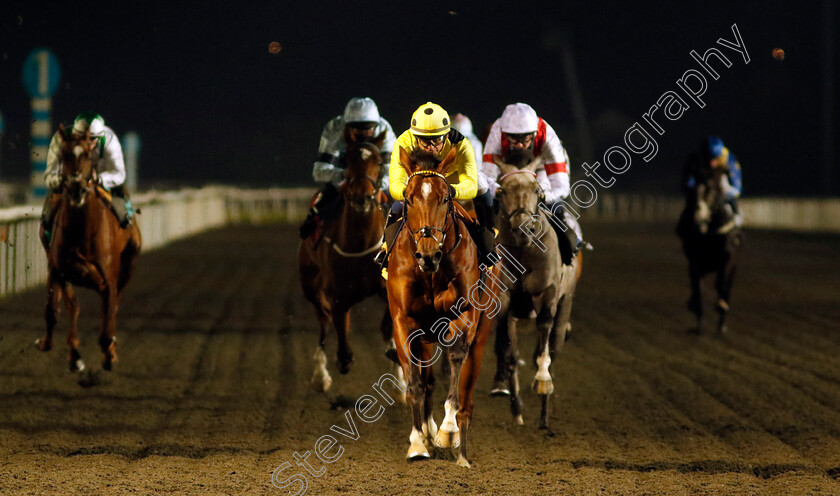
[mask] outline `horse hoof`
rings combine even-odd
[[[515,417],[514,421],[516,425],[520,425],[520,426],[525,424],[523,419],[522,415],[519,415]]]
[[[330,388],[332,383],[332,378],[328,375],[323,376],[319,375],[313,377],[311,381],[311,385],[316,392],[323,393],[327,392]]]
[[[471,464],[470,463],[466,458],[459,454],[459,456],[457,460],[457,465],[464,468],[471,468]]]
[[[394,348],[389,346],[386,350],[385,352],[385,356],[391,361],[396,364],[399,364],[399,360],[396,348]]]
[[[51,350],[52,346],[52,344],[50,340],[44,339],[43,340],[39,338],[35,340],[35,346],[41,351],[47,351]]]
[[[117,361],[117,360],[116,356],[107,356],[103,359],[102,366],[103,370],[110,371],[112,370],[114,365]]]
[[[421,460],[429,460],[429,449],[428,451],[425,446],[420,450],[414,450],[409,447],[408,452],[405,456],[405,459],[411,462],[415,462]]]
[[[81,372],[86,369],[86,365],[81,358],[78,358],[74,360],[71,359],[69,363],[69,368],[70,372]]]
[[[441,429],[437,434],[434,441],[435,446],[441,448],[458,448],[460,445],[460,438],[459,431],[445,431]]]
[[[497,397],[510,396],[510,392],[509,388],[505,385],[501,384],[494,384],[494,385],[489,394],[490,396]]]
[[[554,389],[553,384],[551,380],[535,380],[531,388],[539,395],[548,395],[553,393]]]
[[[728,333],[728,327],[725,325],[721,325],[719,328],[719,333],[722,335],[724,335]]]

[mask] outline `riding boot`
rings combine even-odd
[[[44,235],[44,240],[47,245],[50,242],[52,233],[54,219],[58,209],[58,204],[62,198],[59,190],[51,190],[47,196],[43,207],[41,219]]]
[[[495,253],[495,239],[496,235],[495,224],[495,212],[493,198],[489,191],[477,196],[473,200],[478,225],[483,228],[478,232],[473,237],[476,242],[481,262],[489,267],[493,266],[498,258]]]
[[[130,199],[124,186],[114,186],[110,191],[112,208],[120,223],[120,227],[125,228],[131,225],[133,219],[134,211]]]
[[[394,202],[386,220],[386,224],[382,246],[379,252],[374,256],[374,261],[383,268],[387,268],[388,246],[393,246],[399,231],[401,223],[398,222],[402,215],[402,202]]]
[[[332,183],[325,183],[322,189],[317,196],[305,219],[299,229],[299,234],[301,239],[306,239],[312,236],[317,231],[319,226],[323,221],[326,218],[334,211],[335,201],[338,197],[338,191]]]

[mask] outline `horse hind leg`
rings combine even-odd
[[[522,415],[522,405],[521,392],[519,382],[519,364],[518,341],[517,327],[518,319],[513,318],[505,319],[503,316],[499,322],[500,329],[505,322],[509,339],[509,349],[506,355],[505,367],[507,367],[508,379],[508,387],[510,398],[510,407],[514,422],[518,425],[524,425],[524,421]]]
[[[475,339],[469,349],[463,364],[459,387],[460,408],[457,414],[457,420],[460,431],[460,450],[457,461],[458,465],[465,468],[470,468],[467,449],[469,430],[474,408],[474,388],[479,376],[482,360],[484,347],[489,336],[492,320],[484,313],[479,321]]]

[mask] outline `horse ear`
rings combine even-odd
[[[343,131],[343,137],[344,141],[348,148],[356,142],[353,140],[354,134],[350,132],[350,127],[347,125],[345,125]]]
[[[513,166],[504,162],[500,155],[493,155],[493,161],[497,166],[500,170],[502,174],[507,174],[517,169]]]
[[[536,172],[537,168],[539,168],[543,163],[543,162],[542,158],[538,156],[534,158],[531,162],[526,165],[525,168],[526,169],[532,172]]]
[[[381,149],[384,143],[387,132],[387,130],[381,133],[375,137],[373,139],[372,144],[378,148],[379,149]]]
[[[63,123],[61,123],[60,122],[58,131],[61,138],[65,140],[67,139],[67,132]]]
[[[457,153],[457,148],[454,146],[452,146],[449,152],[442,162],[438,165],[438,172],[446,174],[450,166],[454,163]]]
[[[412,166],[409,155],[404,148],[400,145],[400,165],[404,168],[408,175],[412,175]]]

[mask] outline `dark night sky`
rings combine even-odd
[[[429,99],[470,116],[478,130],[490,124],[509,102],[526,101],[555,128],[570,150],[573,174],[580,174],[581,153],[560,53],[544,40],[552,33],[563,32],[571,42],[598,160],[608,147],[622,143],[623,132],[668,90],[679,91],[675,82],[688,68],[698,68],[689,51],[705,52],[718,38],[733,39],[731,24],[737,24],[752,61],[746,65],[736,52],[718,46],[734,64],[716,81],[710,79],[703,110],[694,105],[677,122],[664,121],[658,156],[647,164],[637,157],[614,189],[674,192],[684,158],[706,133],[721,134],[745,168],[745,194],[819,194],[822,71],[821,2],[708,1],[676,2],[472,2],[203,2],[201,9],[172,2],[111,2],[105,6],[89,2],[3,2],[0,6],[0,109],[6,118],[0,178],[22,179],[28,176],[29,104],[19,76],[23,60],[33,47],[50,46],[63,64],[63,81],[54,98],[53,123],[69,122],[78,111],[98,110],[119,135],[135,129],[142,137],[141,181],[225,182],[258,185],[312,184],[310,173],[322,126],[353,96],[371,96],[399,135],[416,107]],[[770,51],[778,46],[787,52],[784,62],[773,61]],[[275,40],[283,45],[279,55],[270,55],[267,44]],[[840,47],[835,33],[835,74]],[[834,87],[835,116],[840,95]],[[835,177],[834,192],[840,191],[840,177]],[[835,166],[840,160],[840,152],[835,145]]]

